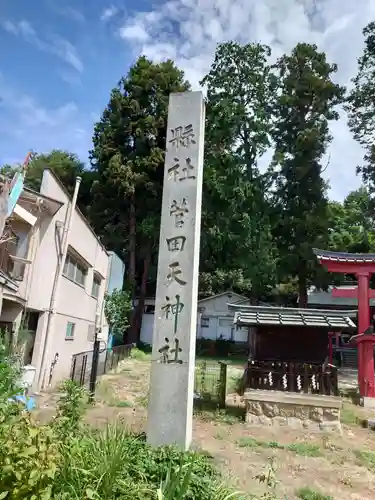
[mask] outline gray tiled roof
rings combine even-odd
[[[314,252],[318,259],[325,260],[340,262],[366,262],[375,263],[375,254],[354,253],[338,252],[328,251],[317,249],[313,249]]]
[[[357,327],[350,317],[355,317],[357,311],[310,309],[287,308],[279,307],[249,306],[243,306],[229,305],[230,309],[234,310],[235,314],[234,319],[234,323],[238,326],[275,325],[306,326],[311,326],[327,328],[332,330],[348,328],[352,329]]]

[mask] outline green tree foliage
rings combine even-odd
[[[105,296],[104,312],[112,334],[116,336],[121,336],[129,325],[129,319],[132,306],[131,298],[129,292],[115,289],[112,293]]]
[[[313,247],[326,247],[328,235],[328,203],[325,184],[321,176],[322,170],[321,161],[331,140],[329,129],[329,121],[339,119],[335,107],[343,101],[344,89],[333,82],[332,77],[337,70],[337,65],[328,63],[325,53],[318,52],[316,45],[301,43],[296,46],[290,55],[285,55],[278,60],[275,68],[279,78],[279,88],[275,110],[275,153],[274,157],[275,177],[275,233],[280,254],[280,269],[287,275],[298,277],[299,305],[304,308],[307,304],[307,286],[316,278],[317,272],[320,268],[312,251]]]
[[[269,207],[265,194],[267,187],[267,177],[259,173],[258,160],[270,145],[275,79],[267,62],[270,52],[269,47],[258,44],[241,45],[230,41],[218,46],[210,71],[201,82],[207,89],[205,164],[202,227],[201,288],[204,293],[218,292],[228,288],[249,293],[255,301],[271,286],[275,275],[275,258],[269,219]]]
[[[94,201],[89,214],[104,243],[125,259],[129,282],[134,292],[138,291],[140,296],[139,305],[132,319],[130,342],[136,341],[136,330],[138,330],[148,283],[152,261],[156,262],[159,236],[162,190],[164,171],[164,160],[169,93],[189,90],[189,84],[184,80],[184,76],[171,60],[156,64],[141,56],[130,70],[128,75],[120,80],[118,87],[112,90],[109,102],[95,128],[93,139],[94,148],[91,153],[91,161],[97,175],[97,179],[93,186]]]
[[[86,214],[91,201],[91,186],[94,179],[95,173],[85,169],[84,163],[80,161],[76,154],[57,149],[47,153],[36,154],[29,163],[26,175],[26,186],[36,191],[40,190],[44,170],[49,169],[57,176],[71,195],[73,194],[76,177],[80,176],[82,179],[78,197],[78,204],[80,209]],[[9,175],[22,167],[21,166],[13,167],[9,165],[4,165],[1,169],[1,173]]]
[[[365,45],[363,54],[358,60],[358,73],[352,80],[353,86],[348,97],[346,107],[349,118],[348,125],[353,134],[356,141],[363,146],[365,151],[364,158],[364,164],[357,167],[357,172],[362,174],[363,181],[369,188],[371,193],[375,192],[375,22],[370,22],[363,30],[363,34],[365,38]]]
[[[75,182],[77,176],[82,176],[85,170],[85,165],[78,159],[77,155],[66,151],[58,150],[54,150],[46,154],[36,154],[34,158],[30,161],[27,171],[26,180],[26,185],[34,190],[39,191],[41,184],[44,170],[49,169],[58,177],[71,194],[73,193]]]
[[[329,203],[330,218],[329,239],[329,248],[333,250],[356,253],[364,253],[375,252],[375,222],[371,214],[371,200],[368,190],[364,187],[361,188],[348,194],[343,203],[333,202]]]

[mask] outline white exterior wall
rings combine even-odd
[[[60,358],[53,371],[53,385],[69,375],[72,355],[93,348],[93,344],[88,338],[89,324],[94,325],[98,302],[101,315],[100,322],[103,328],[101,337],[109,334],[102,310],[102,306],[109,266],[109,256],[79,211],[75,210],[69,235],[68,243],[86,262],[88,269],[84,286],[75,283],[64,276],[61,277],[55,303],[55,312],[52,316],[52,327],[49,332],[42,380],[48,380],[51,363],[57,352]],[[49,310],[54,279],[57,266],[56,223],[59,223],[60,232],[62,236],[62,226],[67,212],[70,199],[65,191],[51,172],[45,170],[40,193],[64,203],[54,217],[44,220],[38,233],[38,247],[33,265],[28,304],[28,308],[43,311]],[[46,330],[48,313],[46,312],[39,319],[33,358],[33,363],[38,369],[41,361],[42,346]],[[91,296],[94,271],[102,277],[99,300]],[[75,324],[74,338],[67,340],[65,336],[68,321]]]
[[[234,293],[225,293],[198,301],[197,324],[197,338],[203,338],[216,340],[221,336],[227,340],[233,340],[236,342],[247,342],[248,338],[248,332],[247,328],[242,328],[237,330],[233,323],[234,317],[234,313],[229,310],[228,303],[235,303],[239,301],[245,305],[249,305],[251,303],[243,297]],[[154,320],[154,314],[144,314],[142,319],[141,336],[140,338],[142,342],[152,345],[153,326]],[[205,318],[208,322],[208,327],[203,326]]]
[[[350,307],[354,309],[358,308],[358,299],[354,297],[353,298],[337,297],[332,297],[332,286],[328,291],[313,289],[308,291],[308,305],[311,307],[317,307],[334,306],[338,308],[343,307]],[[340,286],[336,289],[343,290],[347,289],[351,290],[357,287],[349,286]],[[370,299],[370,306],[375,306],[375,299]]]

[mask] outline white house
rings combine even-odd
[[[77,207],[72,210],[72,198],[56,176],[50,170],[44,170],[40,193],[25,188],[18,202],[19,208],[9,221],[10,232],[13,236],[8,242],[0,246],[0,327],[16,332],[23,316],[26,321],[25,327],[30,332],[25,360],[36,368],[35,388],[39,389],[56,383],[69,376],[72,355],[92,348],[96,327],[102,339],[107,340],[108,331],[103,312],[103,301],[110,264],[109,254]],[[64,251],[65,246],[67,250],[65,258]]]
[[[234,318],[234,312],[228,308],[228,304],[235,304],[250,305],[249,299],[234,292],[227,291],[198,301],[197,322],[197,338],[217,339],[221,338],[238,342],[247,342],[248,336],[248,328],[237,329],[233,324]],[[140,339],[143,343],[152,344],[154,317],[155,299],[146,299],[142,323]]]

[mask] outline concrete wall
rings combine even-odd
[[[50,366],[57,352],[59,360],[53,371],[53,379],[54,383],[69,375],[72,355],[93,348],[92,337],[88,338],[89,326],[95,325],[95,319],[97,308],[100,315],[99,323],[103,325],[103,335],[107,335],[107,331],[102,306],[109,268],[109,256],[105,249],[78,210],[73,215],[71,230],[68,239],[69,248],[87,268],[87,272],[84,285],[80,285],[63,276],[61,277],[58,292],[56,297],[55,312],[49,332],[44,366],[42,368],[42,379],[47,380]],[[51,172],[46,170],[44,174],[40,192],[44,195],[65,203],[54,216],[44,220],[38,232],[38,246],[34,263],[30,287],[30,297],[28,303],[28,308],[40,311],[47,311],[50,306],[50,301],[56,269],[58,264],[57,233],[61,231],[68,209],[70,198],[58,181]],[[44,342],[48,317],[48,313],[44,312],[39,319],[33,358],[33,364],[40,368],[42,346]],[[98,300],[92,296],[92,288],[94,272],[102,278]],[[67,339],[66,334],[68,322],[74,323],[74,338]]]

